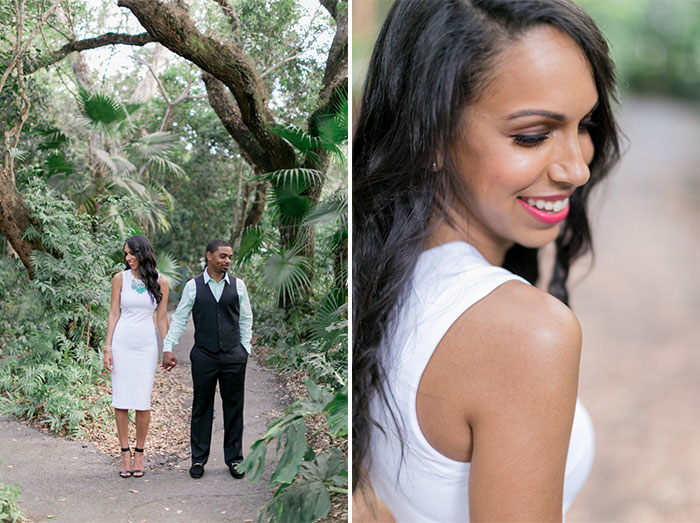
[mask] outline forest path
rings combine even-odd
[[[211,454],[202,479],[194,480],[189,475],[190,457],[170,469],[155,466],[149,470],[148,440],[146,446],[146,475],[142,478],[121,479],[118,475],[119,464],[114,457],[101,452],[95,444],[87,441],[70,441],[45,434],[16,421],[0,417],[0,478],[11,484],[20,483],[20,506],[26,517],[34,522],[55,521],[86,523],[184,521],[192,523],[222,521],[255,521],[259,510],[273,495],[268,483],[273,467],[274,448],[268,453],[265,474],[257,485],[245,479],[236,480],[230,474],[223,457],[223,420],[220,398],[217,392]],[[251,358],[248,362],[245,391],[244,452],[265,433],[271,412],[284,409],[279,399],[282,395],[277,378]],[[181,367],[179,375],[191,391],[189,352],[193,342],[192,321],[174,351]]]
[[[572,522],[700,522],[700,340],[700,204],[700,104],[660,98],[634,98],[622,102],[620,120],[630,145],[619,167],[606,182],[592,216],[596,259],[592,271],[583,278],[588,265],[582,262],[572,275],[572,305],[584,331],[579,394],[591,414],[596,432],[596,457],[591,476],[566,517]]]

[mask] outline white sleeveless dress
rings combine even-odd
[[[392,392],[397,404],[391,414],[376,397],[371,406],[372,413],[387,433],[373,427],[368,473],[376,493],[392,512],[397,522],[469,522],[469,504],[468,489],[470,464],[449,459],[434,449],[424,436],[419,425],[415,406],[419,382],[433,352],[451,325],[472,305],[486,296],[502,284],[512,280],[528,282],[506,270],[492,265],[471,245],[460,241],[442,245],[422,253],[414,271],[404,303],[397,317],[395,334],[382,351],[388,355],[386,387]],[[594,435],[591,420],[583,404],[577,401],[566,465],[563,499],[563,512],[567,511],[589,475],[594,455]],[[392,419],[392,415],[402,422],[405,446],[404,458]]]
[[[141,410],[150,410],[150,400],[158,359],[158,346],[154,315],[157,305],[141,280],[135,279],[130,269],[122,272],[121,307],[121,314],[114,331],[112,342],[113,360],[112,385],[113,407],[118,409]]]

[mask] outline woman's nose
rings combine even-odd
[[[554,182],[563,183],[576,187],[584,185],[590,177],[589,163],[592,161],[594,149],[591,137],[587,134],[578,134],[574,137],[562,141],[558,144],[555,156],[550,169],[550,177]]]

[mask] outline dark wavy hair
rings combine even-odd
[[[153,249],[148,239],[142,235],[136,235],[128,238],[125,242],[139,263],[138,269],[147,290],[158,305],[162,298],[162,294],[158,278],[157,265]],[[127,271],[130,267],[126,263]]]
[[[592,188],[604,178],[619,158],[619,131],[610,105],[615,99],[615,75],[607,43],[591,18],[570,0],[396,0],[380,32],[371,58],[353,143],[353,431],[353,489],[364,482],[372,426],[377,424],[371,417],[369,405],[375,395],[394,413],[392,396],[383,386],[388,361],[380,349],[384,339],[391,334],[393,315],[402,302],[404,290],[428,235],[431,215],[446,217],[446,209],[462,195],[463,185],[450,153],[459,133],[464,107],[478,100],[501,51],[531,28],[548,24],[568,34],[582,49],[591,65],[600,101],[592,116],[597,125],[589,131],[595,148],[588,183],[577,189],[570,199],[570,212],[556,243],[556,258],[548,291],[567,304],[567,280],[571,263],[591,249],[591,235],[585,208]],[[539,278],[538,249],[516,245],[507,252],[503,266],[533,283]],[[393,419],[401,435],[399,420]]]

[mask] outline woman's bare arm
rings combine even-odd
[[[577,392],[581,339],[580,326],[568,307],[544,292],[519,282],[508,282],[466,311],[453,325],[438,346],[421,380],[417,405],[420,425],[427,439],[441,452],[454,459],[471,462],[469,489],[470,517],[472,521],[561,521],[564,473]]]
[[[121,272],[114,275],[112,282],[110,306],[105,343],[103,360],[106,368],[111,372],[113,365],[113,360],[111,350],[112,340],[115,328],[120,316],[120,297],[123,277]]]
[[[160,274],[159,281],[161,287],[162,297],[156,311],[156,322],[161,338],[165,338],[169,328],[169,322],[167,314],[167,307],[169,292],[169,283],[166,277]]]

